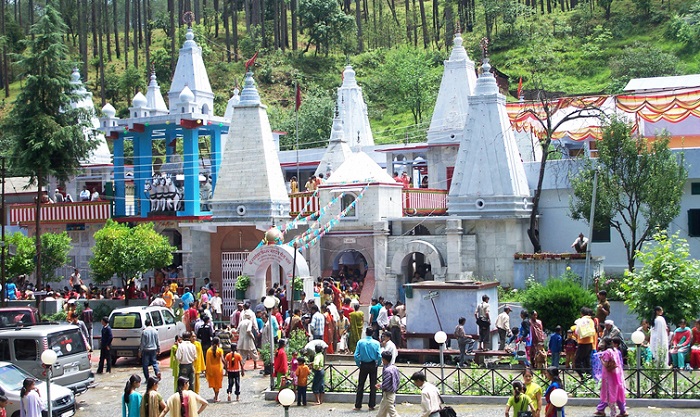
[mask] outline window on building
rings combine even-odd
[[[695,182],[691,183],[691,194],[694,195],[700,195],[700,182]]]
[[[594,226],[593,231],[592,238],[592,242],[596,242],[607,243],[611,242],[611,234],[610,219],[605,219],[603,220],[598,220],[595,224],[604,224],[605,226],[600,227]]]
[[[341,211],[345,210],[356,200],[356,196],[353,194],[345,194],[341,200]],[[357,218],[357,204],[356,204],[346,212],[345,218]]]
[[[687,213],[688,213],[688,235],[691,237],[696,237],[700,236],[700,209],[689,209]]]

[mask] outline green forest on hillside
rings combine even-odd
[[[367,100],[370,121],[378,144],[424,141],[439,85],[443,60],[448,57],[454,33],[459,30],[471,59],[478,62],[481,57],[480,39],[487,36],[492,65],[510,77],[510,91],[514,92],[520,78],[527,97],[540,88],[559,95],[618,93],[631,77],[700,73],[700,0],[402,0],[118,0],[62,0],[56,5],[69,29],[64,38],[93,95],[97,109],[109,101],[122,117],[127,115],[131,99],[138,90],[144,91],[152,67],[156,72],[162,91],[166,93],[187,25],[191,21],[204,56],[215,97],[215,113],[221,116],[236,84],[241,85],[245,60],[260,51],[254,72],[263,101],[267,105],[273,129],[289,132],[282,140],[282,149],[290,149],[295,134],[294,83],[298,82],[303,92],[303,103],[299,113],[299,137],[303,147],[318,147],[327,144],[334,110],[335,90],[340,84],[343,66],[352,63]],[[0,1],[0,30],[3,42],[1,73],[6,94],[2,110],[5,114],[22,83],[22,75],[13,64],[24,51],[24,38],[44,7],[36,0]]]

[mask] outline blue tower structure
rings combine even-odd
[[[208,201],[215,187],[221,164],[222,146],[222,134],[228,133],[229,121],[213,114],[214,97],[202,56],[202,50],[194,40],[194,34],[191,27],[187,30],[184,43],[180,51],[169,94],[169,109],[166,105],[153,72],[145,96],[140,91],[134,96],[127,119],[116,118],[115,108],[108,103],[102,109],[101,128],[109,139],[113,140],[115,200],[115,217],[122,217],[133,214],[127,210],[124,157],[124,143],[129,140],[133,142],[134,156],[133,180],[135,188],[134,197],[134,216],[139,217],[159,216],[204,217],[211,215]],[[154,141],[165,141],[166,158],[158,171],[154,171],[152,150]],[[210,163],[208,167],[200,166],[200,145],[206,138],[210,138]],[[178,141],[182,141],[182,157],[176,150]]]

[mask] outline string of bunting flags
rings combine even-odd
[[[323,207],[317,211],[303,218],[299,218],[299,214],[292,223],[303,221],[307,223],[311,221],[314,221],[321,217],[326,211],[329,208],[334,204],[338,202],[345,194],[344,192],[334,198],[328,203]],[[281,237],[279,242],[274,242],[275,244],[279,244],[283,243],[283,238],[284,234],[292,228],[289,224],[281,233]],[[307,236],[313,232],[313,229],[309,228],[294,240],[298,240]],[[269,243],[264,237],[258,245],[257,247],[259,247]],[[292,244],[289,246],[293,246],[293,242]],[[314,196],[316,195],[314,192]]]
[[[307,249],[312,246],[313,246],[327,233],[332,230],[333,227],[337,225],[342,218],[355,207],[358,201],[363,197],[364,193],[368,188],[370,184],[367,184],[356,197],[354,201],[321,228],[316,230],[310,229],[305,232],[301,235],[286,244],[293,247],[296,243],[298,249]],[[342,198],[345,193],[341,193],[336,199]]]
[[[297,215],[291,222],[287,224],[282,232],[285,233],[293,228],[295,228],[297,224],[302,218],[303,214],[317,196],[319,192],[318,187],[314,192],[308,199],[303,208],[300,209]],[[317,212],[305,217],[303,220],[308,220],[312,216],[316,214]]]

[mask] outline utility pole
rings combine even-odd
[[[6,177],[5,158],[2,156],[1,161],[0,172],[2,184],[1,185],[1,207],[0,212],[2,216],[2,222],[0,225],[0,287],[2,295],[1,298],[1,304],[4,308],[6,305],[6,260],[6,250],[7,244],[5,238],[5,225],[7,217],[5,207],[5,181]]]
[[[36,290],[41,292],[42,288],[41,282],[42,280],[41,271],[41,242],[40,229],[42,198],[43,197],[42,190],[42,171],[40,168],[37,173],[37,198],[35,212],[35,239],[36,255],[35,259],[36,265]],[[39,297],[36,297],[37,299],[36,304],[39,309]]]

